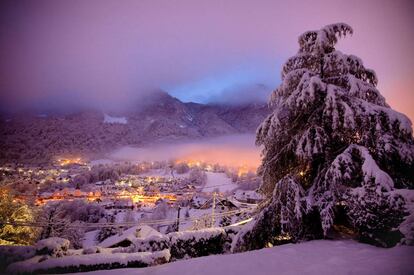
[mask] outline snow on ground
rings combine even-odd
[[[94,231],[90,231],[86,232],[84,238],[82,242],[82,247],[84,248],[91,247],[96,245],[96,237],[99,231],[100,230],[92,230]]]
[[[127,118],[125,117],[116,117],[110,116],[106,114],[104,114],[104,123],[109,123],[113,124],[114,123],[123,124],[127,124]]]
[[[233,274],[242,275],[253,274],[257,275],[266,274],[303,274],[314,275],[333,274],[337,275],[348,274],[374,274],[378,275],[387,274],[414,274],[414,246],[400,246],[388,249],[380,248],[351,241],[336,241],[318,240],[296,244],[290,244],[243,253],[228,255],[217,255],[180,261],[153,267],[138,269],[121,269],[91,272],[86,274],[117,274],[121,272],[125,275],[132,274],[150,274],[154,275],[161,274],[199,275],[222,274],[229,275]]]
[[[212,192],[217,189],[218,189],[219,192],[229,192],[237,188],[238,187],[236,184],[232,183],[231,179],[224,173],[220,173],[206,172],[207,176],[207,182],[202,191],[203,192]]]

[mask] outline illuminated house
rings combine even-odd
[[[235,195],[234,193],[234,198],[239,201],[242,202],[254,204],[259,202],[263,200],[263,196],[256,192],[257,191],[247,190],[236,190]]]

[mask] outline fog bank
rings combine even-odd
[[[221,165],[232,166],[245,166],[253,168],[257,168],[260,163],[260,148],[254,145],[255,136],[251,134],[234,135],[188,142],[183,142],[172,144],[163,144],[153,145],[143,148],[139,148],[127,146],[116,150],[109,155],[108,158],[117,161],[130,161],[134,162],[149,161],[177,160],[190,161],[197,161],[211,163],[217,163]]]

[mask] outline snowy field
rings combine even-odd
[[[232,182],[230,178],[224,173],[220,173],[206,172],[207,176],[207,182],[202,191],[207,193],[212,192],[216,190],[223,193],[232,191],[238,187],[238,185],[233,183]]]
[[[406,246],[400,246],[388,249],[380,248],[351,241],[335,241],[319,240],[295,244],[289,244],[266,249],[231,255],[219,255],[190,259],[148,268],[136,269],[120,269],[90,272],[84,274],[116,274],[120,273],[124,275],[135,274],[204,275],[233,274],[242,275],[253,274],[257,275],[272,274],[301,274],[316,275],[333,274],[337,275],[348,274],[373,274],[377,275],[402,274],[414,274],[414,247]]]

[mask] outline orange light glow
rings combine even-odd
[[[180,158],[176,161],[179,163],[185,162],[190,167],[200,167],[202,163],[206,163],[211,164],[218,163],[219,165],[233,167],[249,167],[249,169],[256,170],[260,163],[260,156],[257,150],[242,150],[217,146],[218,147],[212,150],[209,148],[199,148],[195,149],[191,152]]]
[[[91,202],[96,200],[111,199],[115,198],[118,199],[130,199],[134,203],[142,202],[148,204],[154,204],[160,199],[168,200],[169,202],[173,203],[178,200],[176,194],[161,194],[161,193],[153,195],[139,194],[124,190],[116,194],[108,195],[103,195],[98,191],[86,193],[82,193],[76,192],[72,195],[73,194],[66,194],[64,195],[58,192],[49,197],[40,197],[36,198],[36,205],[43,205],[49,202],[60,201],[66,200],[67,201],[71,201],[75,199],[85,199]]]
[[[257,167],[249,167],[245,165],[244,165],[240,167],[239,166],[238,172],[238,176],[240,177],[248,174],[249,173],[254,173],[256,171]]]
[[[84,165],[86,163],[82,161],[82,158],[78,157],[74,157],[72,158],[58,158],[57,161],[60,166],[65,166],[69,165],[74,164]]]

